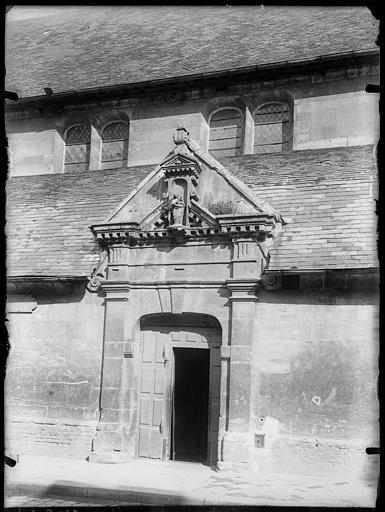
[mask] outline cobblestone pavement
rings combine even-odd
[[[25,495],[26,496],[13,496],[5,499],[5,508],[30,507],[78,507],[83,507],[88,506],[92,507],[103,506],[115,506],[119,504],[115,501],[109,500],[97,500],[99,501],[82,500],[74,498],[72,500],[69,496],[33,497]],[[140,505],[140,503],[131,502],[130,505]]]
[[[201,505],[263,505],[320,506],[331,506],[334,502],[338,506],[348,507],[365,506],[369,503],[362,497],[358,500],[348,494],[344,500],[336,496],[335,502],[330,494],[331,489],[322,485],[306,487],[299,485],[288,490],[278,488],[273,492],[270,484],[264,483],[258,486],[258,494],[255,487],[250,487],[249,483],[243,482],[239,479],[230,483],[219,481],[210,485],[211,489],[201,501]],[[96,499],[64,496],[46,496],[42,497],[23,495],[6,498],[5,503],[5,508],[16,507],[56,507],[65,506],[70,507],[132,505],[146,505],[146,501],[139,502],[134,500],[130,501]],[[312,500],[309,502],[309,488],[312,492]],[[345,481],[339,484],[349,486]],[[325,490],[329,493],[325,497]],[[338,482],[333,485],[338,486]]]
[[[318,478],[311,479],[288,475],[267,475],[255,476],[254,481],[250,481],[250,474],[223,474],[219,473],[207,486],[204,503],[212,505],[218,503],[218,500],[226,504],[294,506],[342,506],[346,507],[363,506],[374,506],[376,498],[376,487],[374,483],[354,483],[348,480],[341,479],[333,482]]]

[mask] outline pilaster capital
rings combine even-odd
[[[125,282],[106,282],[101,285],[101,289],[102,289],[105,295],[105,300],[110,301],[116,300],[117,301],[127,301],[130,289],[129,283]]]
[[[231,294],[229,299],[233,301],[257,301],[256,292],[256,288],[260,282],[255,279],[239,279],[231,278],[226,281],[226,284]]]

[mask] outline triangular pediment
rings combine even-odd
[[[188,220],[187,225],[191,228],[212,228],[220,225],[219,224],[215,216],[210,212],[201,206],[195,200],[191,200],[188,215]],[[162,203],[154,210],[141,222],[139,226],[141,230],[151,230],[149,231],[167,229],[170,224],[168,218],[167,212],[164,211],[163,204]]]
[[[170,170],[174,168],[176,169],[183,168],[191,166],[196,166],[197,163],[195,159],[179,154],[170,154],[162,163],[162,168],[165,169],[170,169]]]
[[[266,219],[271,219],[273,223],[280,222],[280,214],[254,194],[247,186],[228,171],[210,155],[193,142],[184,128],[179,127],[174,136],[175,147],[164,159],[116,209],[102,226],[109,226],[109,232],[116,226],[129,226],[132,232],[141,232],[143,237],[148,233],[159,231],[178,232],[220,232],[232,230],[234,225],[239,232],[240,227],[266,223]]]

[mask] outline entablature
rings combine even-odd
[[[95,225],[91,228],[97,240],[104,246],[121,245],[130,247],[148,242],[155,243],[162,240],[167,240],[174,241],[178,239],[182,241],[202,239],[206,239],[211,237],[232,238],[236,235],[247,237],[263,241],[268,237],[273,236],[273,231],[277,224],[277,219],[273,216],[252,214],[254,215],[222,215],[217,217],[217,225],[213,226],[191,227],[181,225],[175,228],[172,225],[165,229],[145,230],[141,228],[139,223],[129,223],[107,224]]]

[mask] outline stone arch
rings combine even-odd
[[[66,141],[68,132],[74,127],[78,125],[87,125],[90,130],[90,147],[89,152],[91,153],[92,124],[90,118],[84,113],[70,113],[60,119],[56,125],[56,131],[59,136],[58,140],[61,142],[57,147],[58,149],[55,166],[57,166],[60,172],[76,170],[76,167],[71,169],[67,166],[65,166],[66,154]],[[83,170],[88,170],[90,167],[90,157],[88,163]]]
[[[93,136],[93,146],[94,168],[99,169],[107,169],[125,166],[127,163],[129,147],[130,133],[130,119],[128,114],[124,111],[116,110],[110,111],[101,111],[92,119],[92,125],[94,129]],[[127,135],[124,141],[122,140],[118,145],[122,147],[117,148],[114,144],[110,144],[111,148],[106,148],[103,142],[103,134],[107,128],[116,123],[123,123],[127,128]],[[117,153],[116,149],[118,149],[121,154],[121,158],[116,158],[116,160],[107,158],[103,158],[103,151]]]
[[[215,328],[222,330],[221,322],[214,316],[210,314],[193,312],[179,314],[169,313],[163,313],[144,314],[139,320],[140,327],[155,325],[170,325],[173,323],[176,325],[184,325]]]
[[[246,107],[246,103],[242,97],[236,96],[229,96],[225,97],[215,98],[208,101],[203,107],[201,111],[203,116],[209,125],[209,120],[212,114],[221,109],[228,108],[233,108],[237,109],[244,115]]]
[[[110,124],[116,122],[121,122],[126,123],[129,127],[130,121],[130,117],[125,111],[119,110],[111,110],[105,111],[98,112],[97,116],[93,117],[92,123],[97,131],[101,135],[105,127]]]
[[[101,160],[101,169],[110,168],[121,167],[127,164],[129,137],[129,125],[126,121],[114,120],[104,125],[101,134],[102,143]]]
[[[269,104],[278,104],[287,105],[288,109],[288,117],[287,150],[292,150],[293,144],[293,134],[294,112],[294,99],[291,93],[286,90],[274,90],[272,91],[262,91],[254,96],[247,99],[247,104],[249,112],[250,112],[253,124],[253,129],[251,133],[252,144],[251,145],[253,149],[255,142],[254,121],[257,110]],[[254,148],[253,150],[250,152],[254,152]]]
[[[252,115],[256,109],[266,103],[274,102],[278,102],[287,103],[291,109],[294,107],[294,97],[292,93],[288,90],[284,89],[275,89],[266,91],[262,90],[252,95],[248,95],[245,99],[245,102]]]
[[[66,127],[64,131],[64,171],[88,170],[90,162],[91,136],[91,126],[88,120],[84,120],[79,122],[73,123]]]
[[[204,147],[207,151],[209,150],[210,134],[210,122],[213,115],[222,110],[229,109],[235,109],[241,114],[241,144],[239,150],[239,154],[250,153],[248,139],[249,139],[250,113],[243,98],[239,96],[227,96],[212,99],[207,102],[203,107],[201,112],[207,124],[207,134],[203,143]]]
[[[231,106],[217,108],[212,112],[209,118],[208,143],[208,151],[215,157],[237,156],[243,154],[244,143],[245,121],[244,112],[237,107]]]

